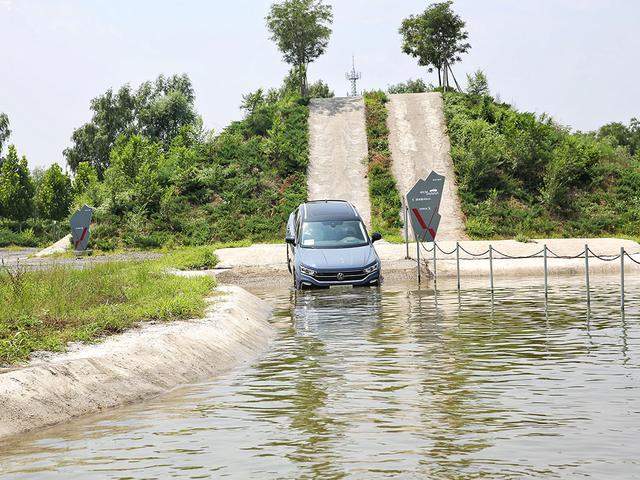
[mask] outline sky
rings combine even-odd
[[[106,90],[130,83],[133,87],[160,74],[188,73],[196,90],[196,106],[207,127],[219,130],[240,116],[241,95],[261,87],[278,86],[288,69],[268,34],[264,20],[272,0],[0,0],[0,111],[8,114],[11,123],[12,139],[20,154],[26,154],[31,167],[65,163],[62,152],[69,144],[73,130],[91,119],[89,101]],[[456,0],[453,9],[465,19],[472,49],[453,70],[460,81],[480,67],[487,74],[492,92],[521,110],[550,113],[559,123],[581,130],[591,130],[611,121],[625,121],[640,116],[640,36],[638,32],[640,1],[631,0]],[[435,84],[436,78],[401,51],[398,29],[402,19],[425,9],[429,2],[416,0],[325,0],[334,6],[333,34],[326,54],[310,66],[310,80],[324,79],[339,97],[347,93],[349,86],[345,76],[354,54],[357,69],[363,73],[358,89],[372,89],[418,77]]]

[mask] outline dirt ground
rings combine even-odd
[[[365,125],[364,103],[362,97],[346,97],[342,98],[318,99],[311,100],[309,107],[309,133],[310,149],[308,173],[308,200],[329,199],[347,200],[357,208],[366,225],[370,226],[371,216],[366,165],[368,152]]]
[[[425,179],[432,170],[446,177],[440,209],[442,217],[438,232],[438,240],[463,240],[467,239],[464,229],[464,217],[461,210],[450,152],[450,142],[447,134],[441,94],[437,93],[402,94],[389,95],[391,101],[387,104],[388,112],[389,143],[392,156],[392,168],[400,194],[403,198],[419,179]]]

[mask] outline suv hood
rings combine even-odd
[[[361,247],[324,249],[304,248],[299,248],[296,253],[300,263],[311,268],[323,270],[358,269],[362,268],[374,262],[378,258],[372,245],[366,245]]]

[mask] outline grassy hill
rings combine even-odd
[[[448,93],[444,95],[445,112],[451,144],[451,151],[468,234],[475,238],[485,238],[599,236],[607,235],[640,236],[640,155],[630,144],[610,134],[611,125],[603,127],[598,133],[575,133],[557,124],[548,116],[521,112],[488,96]]]
[[[294,96],[259,103],[243,120],[233,123],[214,138],[188,127],[175,137],[166,151],[142,136],[135,135],[119,141],[111,152],[111,166],[106,170],[104,182],[97,182],[87,194],[97,208],[93,244],[100,249],[170,246],[174,244],[195,245],[240,239],[259,240],[274,240],[283,236],[283,227],[290,211],[306,198],[306,169],[308,156],[307,120],[308,110],[304,101]]]
[[[205,130],[193,107],[194,95],[187,76],[176,76],[143,83],[136,92],[125,85],[115,93],[110,90],[92,102],[93,120],[73,132],[74,146],[65,152],[75,173],[72,181],[58,168],[25,180],[25,191],[35,192],[34,215],[23,220],[0,217],[0,244],[37,245],[62,236],[67,218],[46,216],[46,210],[74,209],[85,203],[97,208],[91,246],[101,250],[166,247],[236,241],[281,241],[288,213],[307,197],[308,131],[308,100],[299,97],[289,75],[281,89],[259,90],[243,97],[244,118],[215,135]],[[608,124],[595,133],[574,133],[545,116],[520,111],[485,94],[444,93],[445,112],[455,170],[468,234],[473,238],[513,238],[561,236],[640,236],[640,124]],[[368,173],[374,228],[383,232],[388,239],[398,239],[400,200],[391,171],[386,122],[386,95],[379,91],[365,94],[367,130],[369,144]],[[414,92],[428,89],[423,83],[406,82],[388,90]],[[310,85],[310,96],[333,96],[324,83]],[[12,168],[26,170],[15,156]],[[60,202],[59,190],[64,189],[65,204]],[[6,161],[4,170],[14,175]]]

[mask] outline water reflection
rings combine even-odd
[[[275,321],[279,334],[271,350],[252,366],[199,385],[182,388],[151,402],[76,421],[4,446],[0,466],[7,478],[318,478],[379,478],[393,476],[404,478],[632,478],[640,474],[635,442],[640,434],[638,296],[640,284],[628,282],[626,314],[621,317],[617,284],[606,280],[592,281],[590,309],[585,302],[583,288],[568,280],[553,280],[545,301],[544,285],[497,285],[493,293],[485,285],[458,290],[439,283],[438,291],[409,285],[386,285],[381,289],[343,289],[314,292],[257,292],[277,305]]]

